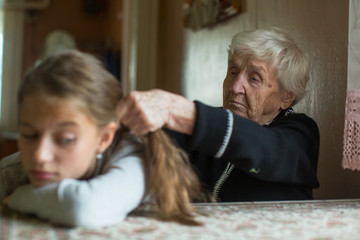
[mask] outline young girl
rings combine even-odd
[[[175,221],[187,224],[199,224],[195,221],[190,202],[199,191],[200,185],[184,153],[174,146],[162,131],[154,132],[141,139],[129,134],[119,123],[116,114],[117,103],[123,98],[119,82],[108,72],[103,67],[99,61],[90,55],[76,51],[69,51],[50,57],[34,69],[28,74],[19,90],[19,152],[0,161],[0,199],[12,209],[27,214],[32,214],[52,222],[72,226],[98,227],[113,224],[122,220],[146,197],[155,202],[161,219]]]

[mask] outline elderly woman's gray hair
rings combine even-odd
[[[286,90],[294,93],[296,97],[292,105],[294,105],[302,99],[306,91],[306,87],[309,77],[309,62],[307,57],[303,52],[289,36],[281,30],[277,28],[273,28],[269,29],[261,29],[251,32],[241,32],[235,35],[234,36],[228,51],[228,59],[230,60],[234,54],[237,56],[244,56],[267,62],[275,71],[280,84]]]

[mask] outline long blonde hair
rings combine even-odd
[[[19,89],[18,96],[19,107],[21,105],[25,96],[31,93],[41,92],[55,97],[80,100],[92,118],[96,121],[98,126],[101,127],[112,121],[118,121],[116,114],[117,105],[123,96],[119,81],[105,69],[102,63],[92,55],[73,50],[64,52],[50,57],[28,73]],[[147,191],[155,201],[160,218],[164,220],[173,221],[191,225],[196,225],[200,224],[194,219],[194,210],[190,202],[196,197],[200,190],[200,184],[198,179],[192,168],[187,155],[179,148],[175,146],[167,135],[161,129],[142,137],[142,139],[146,147],[146,157],[144,161]],[[105,157],[111,155],[126,130],[124,127],[120,127],[112,144],[105,153]]]

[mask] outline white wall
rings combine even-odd
[[[355,89],[360,89],[360,0],[350,0],[349,11],[349,43],[348,66],[348,89],[354,90]]]
[[[244,12],[230,20],[218,24],[211,28],[205,28],[197,31],[185,30],[185,37],[183,71],[183,92],[186,97],[192,100],[200,100],[212,106],[222,106],[222,83],[226,75],[227,65],[227,50],[233,35],[239,31],[255,29],[257,25],[256,16],[256,1],[250,0],[248,9]]]

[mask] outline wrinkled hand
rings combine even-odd
[[[163,127],[167,121],[169,117],[169,105],[170,100],[168,95],[160,90],[152,90],[150,91],[142,92],[136,91],[132,92],[119,103],[118,108],[118,116],[123,124],[129,128],[131,132],[137,135],[142,135],[147,133],[152,132]]]
[[[157,89],[142,92],[138,91],[131,92],[129,95],[119,102],[118,109],[118,116],[122,124],[123,124],[129,128],[131,133],[137,135],[144,135],[162,128],[163,126],[173,130],[188,134],[192,133],[195,121],[196,113],[195,104],[183,97],[172,93]]]

